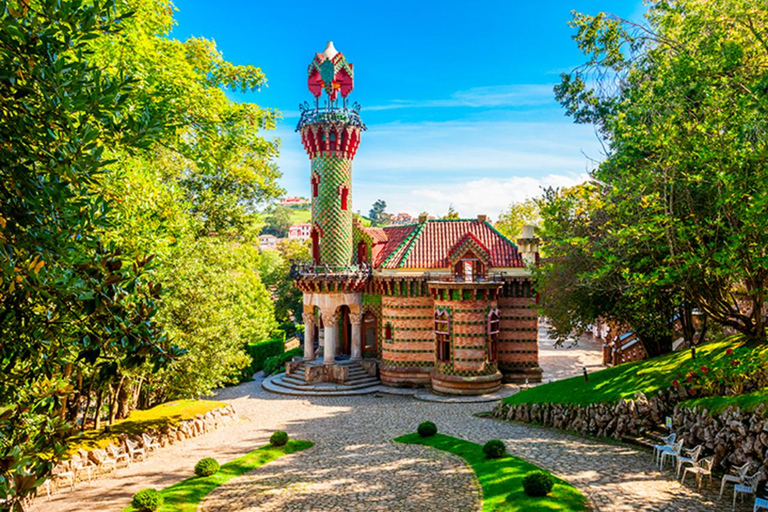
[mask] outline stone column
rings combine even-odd
[[[351,324],[351,360],[361,360],[363,352],[361,333],[361,327],[363,316],[361,313],[350,313],[349,317]]]
[[[303,315],[303,319],[305,327],[304,338],[304,360],[311,360],[315,358],[314,349],[315,315],[314,314],[305,312]]]
[[[339,319],[338,313],[334,312],[330,314],[326,312],[322,312],[323,318],[325,339],[324,354],[324,364],[332,364],[335,362],[336,346],[338,342],[336,338],[336,325]]]

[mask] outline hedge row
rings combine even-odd
[[[252,362],[249,368],[250,375],[262,370],[265,362],[267,358],[283,354],[285,351],[285,341],[283,336],[279,338],[275,338],[260,342],[248,344],[246,346],[246,351],[252,357]]]

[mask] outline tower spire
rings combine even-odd
[[[353,89],[353,65],[347,61],[343,54],[335,49],[333,42],[329,41],[324,51],[316,54],[308,69],[308,87],[315,99],[314,108],[306,103],[300,105],[301,115],[297,129],[301,134],[302,142],[311,162],[312,229],[311,234],[314,263],[340,269],[351,265],[353,256],[352,197],[352,163],[360,141],[361,134],[366,128],[359,116],[360,107],[356,104],[347,109],[347,98]],[[319,101],[324,92],[327,102],[321,109]],[[336,104],[339,96],[344,100],[341,108]]]

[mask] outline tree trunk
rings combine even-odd
[[[81,426],[81,432],[85,430],[86,425],[88,417],[88,414],[91,402],[91,394],[96,375],[95,371],[89,383],[88,389],[86,393],[86,403]]]
[[[110,427],[114,422],[117,410],[117,403],[125,380],[125,376],[121,375],[119,382],[110,402],[108,424]]]
[[[134,385],[132,379],[127,377],[118,393],[117,400],[117,404],[116,419],[124,419],[129,415],[135,404],[133,389]]]
[[[101,427],[101,409],[103,404],[104,390],[105,389],[101,388],[98,393],[97,397],[96,410],[94,416],[94,428],[98,431]]]

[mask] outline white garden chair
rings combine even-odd
[[[681,452],[683,448],[683,441],[681,440],[676,442],[670,447],[666,447],[661,450],[659,461],[659,466],[662,470],[668,457],[669,458],[674,461]]]
[[[760,470],[755,473],[745,478],[745,484],[738,483],[734,486],[733,505],[731,510],[735,510],[736,502],[738,496],[742,494],[747,494],[749,495],[757,493],[757,487],[759,483],[761,475]]]
[[[679,478],[682,468],[687,465],[692,465],[697,462],[700,456],[703,449],[703,445],[699,445],[694,448],[689,450],[684,448],[676,457],[676,478]]]
[[[109,457],[106,451],[102,449],[96,449],[91,452],[92,454],[91,459],[96,463],[97,467],[97,472],[106,472],[110,470],[115,470],[117,462],[115,459]]]
[[[702,480],[704,476],[709,476],[711,483],[712,477],[712,468],[714,461],[714,456],[710,456],[693,463],[693,466],[688,466],[684,469],[681,483],[685,484],[686,477],[689,472],[695,474],[698,489],[701,489]]]
[[[732,483],[734,484],[739,483],[744,483],[745,478],[752,466],[752,462],[749,461],[741,466],[731,468],[730,473],[723,476],[721,481],[720,496],[721,498],[723,496],[724,490],[727,483]]]
[[[132,461],[129,454],[121,451],[116,446],[109,444],[106,449],[109,456],[116,461],[115,468],[120,467],[121,463],[125,466],[130,466]]]
[[[666,448],[671,448],[676,440],[676,433],[672,433],[668,436],[661,438],[663,444],[658,444],[653,446],[654,456],[654,461],[656,465],[658,465],[661,452]]]
[[[141,435],[143,442],[144,448],[146,452],[150,452],[157,449],[161,447],[161,445],[153,440],[148,434],[142,433]]]
[[[135,460],[136,458],[140,456],[142,460],[146,460],[146,452],[141,446],[140,448],[138,443],[130,440],[131,439],[126,439],[125,443],[131,461]]]
[[[52,473],[51,479],[55,485],[58,490],[59,481],[67,481],[69,484],[70,490],[74,491],[74,487],[76,476],[75,470],[62,464],[58,464],[52,468]]]

